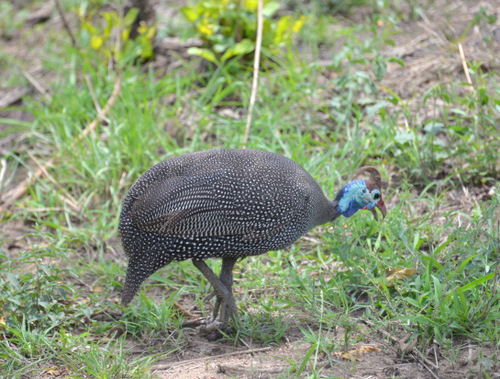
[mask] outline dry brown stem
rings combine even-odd
[[[459,41],[458,46],[458,48],[463,68],[467,81],[470,85],[473,92],[474,91],[475,93],[475,89],[472,83],[472,82],[469,71],[468,72],[468,67],[465,56],[464,50],[462,45]]]
[[[68,33],[70,37],[71,41],[73,47],[78,48],[79,48],[75,38],[70,27],[68,22],[65,16],[64,10],[59,0],[54,0],[59,14],[62,20],[64,27]]]
[[[195,315],[181,305],[176,302],[173,303],[174,307],[187,317],[190,319],[197,319],[200,318],[196,315]]]
[[[244,138],[243,143],[245,149],[248,141],[251,123],[252,119],[252,115],[255,102],[258,85],[259,70],[260,62],[260,54],[262,42],[263,16],[263,0],[259,0],[258,5],[258,16],[257,33],[254,60],[253,78],[252,89],[249,106],[246,125]]]
[[[37,79],[27,71],[23,70],[21,70],[21,71],[23,75],[32,85],[45,99],[49,101],[51,100],[51,96],[49,93],[41,84]]]

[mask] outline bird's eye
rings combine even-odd
[[[366,193],[367,191],[366,187],[365,189],[362,190],[363,193]]]

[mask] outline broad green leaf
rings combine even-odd
[[[128,28],[127,30],[123,30],[121,34],[122,41],[126,42],[127,41],[129,40],[130,31]]]
[[[144,35],[147,39],[151,41],[154,37],[156,34],[156,26],[153,26],[149,27]]]
[[[91,38],[91,43],[90,41],[91,47],[92,49],[97,50],[101,47],[104,41],[100,36],[94,35]]]
[[[293,33],[298,33],[304,24],[306,20],[306,16],[302,15],[299,20],[296,20],[293,25],[292,28]]]
[[[433,121],[429,121],[424,127],[425,132],[429,135],[434,136],[437,134],[444,128],[444,124],[439,122]]]
[[[409,297],[405,297],[404,300],[410,304],[417,308],[421,308],[421,304],[420,304],[415,300]]]
[[[403,144],[403,145],[414,140],[414,136],[413,132],[409,131],[407,132],[398,132],[394,138],[394,140],[398,143]]]
[[[20,290],[21,288],[18,280],[17,279],[16,275],[9,273],[6,274],[6,275],[9,280],[10,284],[10,286],[14,287],[16,290]]]
[[[273,16],[276,11],[280,8],[280,3],[275,1],[271,1],[264,5],[263,10],[263,16],[267,18],[269,18]]]
[[[437,247],[432,254],[434,257],[438,255],[442,250],[452,242],[452,240],[453,239],[449,238],[448,239]]]
[[[440,271],[445,267],[437,261],[437,260],[430,256],[428,256],[422,255],[422,261],[429,261],[431,265],[431,267],[435,267],[437,270],[438,273]]]
[[[188,54],[193,55],[201,56],[203,58],[212,62],[216,64],[220,64],[217,58],[214,53],[210,50],[203,48],[192,47],[187,50]]]
[[[492,279],[495,275],[495,273],[491,273],[487,275],[486,275],[471,282],[459,288],[461,291],[465,291],[473,288]]]
[[[393,57],[389,59],[389,62],[393,63],[397,63],[398,64],[402,67],[405,67],[404,61],[398,58]]]
[[[102,17],[106,20],[106,26],[103,35],[107,37],[110,35],[112,28],[119,25],[120,23],[119,18],[117,12],[113,11],[109,11],[111,12],[106,12],[102,13]]]
[[[20,307],[24,306],[23,305],[18,298],[14,297],[10,297],[8,298],[7,299],[7,300],[16,305]]]
[[[465,310],[467,309],[467,302],[462,290],[459,288],[458,290],[457,288],[457,293],[460,299],[460,302],[462,306],[462,309]]]
[[[218,25],[211,23],[206,19],[202,19],[196,26],[198,30],[201,34],[203,34],[208,37],[208,36],[212,36],[218,29]]]
[[[226,44],[217,43],[213,45],[213,50],[217,53],[221,54],[222,53],[228,49],[229,45],[227,44]]]
[[[125,27],[130,27],[134,22],[136,20],[139,13],[139,10],[136,8],[131,8],[127,13],[124,18],[124,23]]]
[[[469,115],[464,111],[460,109],[455,108],[451,108],[449,112],[455,114],[466,117]]]
[[[255,11],[258,7],[258,0],[245,0],[244,5],[245,9],[249,10],[250,11]]]
[[[374,69],[374,73],[378,81],[382,80],[382,79],[385,74],[387,69],[387,65],[386,61],[377,57],[375,61]]]
[[[434,302],[435,300],[436,304],[440,304],[441,302],[440,300],[443,294],[443,290],[442,285],[440,281],[436,276],[432,275],[432,278],[434,286]]]
[[[253,42],[251,40],[247,39],[243,39],[243,40],[226,50],[226,51],[221,58],[221,61],[224,61],[234,56],[247,54],[248,53],[254,50],[255,46]]]
[[[151,58],[153,55],[153,48],[151,44],[152,43],[144,43],[146,44],[142,44],[142,50],[140,54],[141,57],[147,59],[147,58]]]
[[[285,35],[291,24],[291,17],[289,16],[284,16],[278,21],[276,29],[276,33],[275,36],[274,41],[276,44],[280,44],[285,39]]]
[[[185,6],[180,9],[182,14],[183,14],[188,21],[193,22],[197,20],[200,15],[200,14],[199,10],[192,6]]]
[[[82,29],[86,30],[92,34],[97,34],[98,32],[97,30],[90,22],[86,21],[82,21],[81,28],[82,26]]]

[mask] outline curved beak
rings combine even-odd
[[[387,211],[385,205],[385,204],[382,199],[380,199],[376,206],[379,209],[383,216],[383,218],[385,218]],[[376,213],[375,207],[372,210],[375,220],[379,221],[378,220],[377,211]]]
[[[378,207],[383,216],[384,219],[385,217],[387,212],[386,209],[385,204],[381,198],[378,203],[376,205],[377,209]],[[375,208],[374,206],[371,210],[373,214],[376,221],[378,221],[378,216]],[[369,209],[366,207],[362,209]]]

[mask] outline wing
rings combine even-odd
[[[243,241],[250,243],[270,239],[281,231],[295,219],[296,214],[300,209],[300,204],[288,204],[291,211],[281,210],[277,211],[272,198],[265,199],[255,195],[255,189],[250,187],[248,178],[238,178],[233,176],[226,170],[216,170],[206,174],[183,176],[175,176],[157,182],[149,186],[146,191],[137,198],[132,206],[129,215],[139,229],[165,236],[220,236],[239,235]],[[277,196],[284,196],[277,187]],[[291,197],[290,202],[297,202],[296,197]]]

